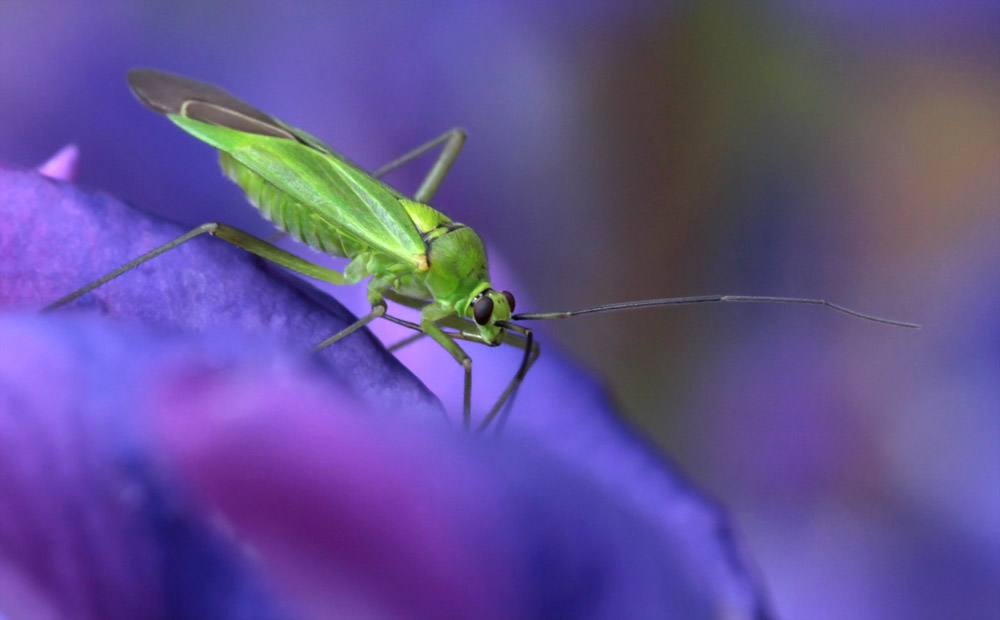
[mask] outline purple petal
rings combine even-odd
[[[0,320],[0,338],[20,354],[0,356],[3,406],[0,410],[0,493],[5,498],[0,544],[5,571],[0,576],[0,596],[8,609],[33,617],[38,609],[56,610],[56,617],[111,618],[282,618],[292,606],[310,617],[423,618],[715,618],[717,610],[700,571],[680,548],[661,541],[648,521],[593,484],[524,444],[475,441],[459,433],[440,434],[435,426],[395,423],[371,415],[324,379],[325,369],[314,358],[290,354],[264,340],[251,352],[233,335],[186,336],[77,318],[6,317]]]
[[[250,349],[262,333],[270,334],[306,350],[355,320],[341,305],[303,283],[299,289],[288,286],[287,279],[265,269],[251,254],[204,234],[85,295],[57,312],[68,313],[86,310],[185,332],[217,330],[243,334]],[[136,257],[186,232],[187,228],[145,214],[106,195],[89,193],[31,172],[0,168],[0,308],[35,310],[92,281]],[[329,376],[359,394],[362,398],[415,416],[441,418],[439,402],[367,332],[362,330],[318,355],[333,370]]]
[[[233,545],[174,482],[174,477],[154,466],[148,453],[149,433],[144,417],[152,383],[168,379],[177,367],[194,368],[193,363],[225,367],[239,343],[203,345],[199,348],[175,343],[175,336],[134,331],[118,333],[106,325],[65,319],[3,316],[0,327],[0,507],[0,610],[17,618],[141,619],[146,618],[286,618],[281,604],[255,570],[247,552]]]
[[[727,526],[726,517],[622,423],[593,379],[571,367],[547,349],[525,386],[509,428],[514,440],[498,462],[532,463],[517,474],[529,478],[537,473],[536,457],[526,458],[517,446],[523,441],[533,450],[556,455],[558,464],[547,461],[542,470],[568,469],[598,488],[590,491],[605,498],[597,504],[642,517],[643,546],[652,556],[630,561],[640,567],[665,561],[686,567],[671,579],[683,582],[694,571],[717,613],[736,618],[765,617],[765,605]],[[323,308],[335,302],[262,272],[244,253],[215,239],[197,239],[73,303],[115,315],[184,331],[212,330],[241,336],[244,346],[256,346],[264,332],[304,349],[351,320],[339,307],[332,306],[335,317]],[[109,198],[89,195],[31,174],[0,170],[0,203],[11,211],[0,228],[0,305],[38,307],[180,233],[180,229],[132,210]],[[319,361],[378,412],[427,417],[427,394],[364,331],[325,351]],[[236,500],[235,514],[247,503],[262,500],[230,479],[221,467],[223,485],[208,474],[215,469],[206,468],[203,486],[223,504]],[[492,391],[506,381],[516,362],[501,370],[502,357],[476,351],[477,387]],[[687,603],[665,600],[658,586],[639,586],[631,595],[642,609],[684,608]],[[420,366],[458,379],[457,367],[439,358]],[[289,466],[297,474],[275,482],[290,484],[302,469],[334,467],[321,461]],[[181,461],[213,458],[180,444]],[[281,518],[273,518],[282,550],[292,532],[281,532]],[[608,553],[630,548],[630,543],[616,540],[612,550],[603,550],[598,536],[594,547]],[[275,562],[301,577],[298,560]],[[530,586],[544,590],[550,583],[539,573]],[[575,589],[556,579],[555,588],[579,596]],[[237,447],[222,443],[217,454],[232,454]],[[296,547],[275,556],[298,558]],[[561,515],[559,521],[575,525],[574,515]],[[265,444],[259,451],[281,453],[279,448]],[[286,456],[307,459],[293,448]],[[276,428],[259,435],[281,437]],[[91,261],[80,265],[77,257],[90,255]],[[541,591],[535,596],[547,602],[550,596]],[[373,533],[362,547],[380,539]],[[266,391],[254,397],[268,402]],[[543,500],[531,504],[549,510]],[[318,520],[331,520],[330,509]],[[420,609],[420,601],[405,599]],[[223,462],[245,462],[226,457]],[[490,470],[504,467],[491,462]],[[301,566],[316,566],[313,559]],[[547,538],[540,546],[553,546]]]

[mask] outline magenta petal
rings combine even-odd
[[[204,406],[214,400],[187,391],[158,399],[157,426],[168,461],[202,492],[240,539],[249,542],[276,577],[313,618],[329,617],[331,608],[361,617],[426,619],[607,618],[715,618],[722,612],[702,569],[684,550],[680,539],[665,540],[651,520],[623,505],[616,497],[529,446],[515,442],[496,442],[404,424],[387,425],[359,417],[329,416],[329,399],[316,394],[298,400],[286,416],[258,403],[268,401],[268,386],[248,382],[251,394],[230,400],[225,410]]]
[[[177,392],[159,402],[158,421],[168,454],[184,474],[200,488],[240,538],[250,542],[284,586],[291,590],[313,618],[328,617],[333,609],[348,617],[454,619],[468,618],[497,619],[523,617],[524,597],[515,580],[518,559],[512,547],[516,542],[499,522],[504,507],[483,488],[469,497],[477,482],[467,473],[478,468],[473,455],[459,451],[455,442],[439,442],[429,451],[428,437],[414,429],[413,441],[360,420],[330,414],[330,398],[297,398],[288,415],[274,415],[279,409],[258,404],[270,400],[270,387],[257,383],[224,411],[217,409],[202,394]]]

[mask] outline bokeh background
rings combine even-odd
[[[468,144],[434,203],[485,236],[523,310],[554,310],[629,299],[719,293],[823,297],[871,313],[923,323],[919,333],[869,324],[813,308],[742,306],[680,308],[590,317],[543,326],[545,347],[568,352],[603,377],[631,422],[729,508],[766,582],[778,616],[805,620],[1000,618],[1000,3],[973,0],[870,3],[857,1],[539,2],[98,2],[3,0],[0,4],[0,159],[35,166],[70,141],[83,151],[78,181],[184,223],[223,220],[261,234],[270,230],[219,175],[211,151],[138,105],[125,86],[124,73],[132,66],[153,66],[217,83],[267,111],[318,136],[363,165],[374,167],[456,125],[469,131]],[[417,164],[389,178],[403,192],[415,189],[425,168]],[[364,302],[346,295],[351,308],[361,312]]]

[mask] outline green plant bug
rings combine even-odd
[[[428,205],[464,144],[465,132],[455,128],[369,174],[313,136],[289,126],[211,84],[152,69],[134,69],[128,72],[129,87],[144,105],[161,114],[192,135],[218,149],[223,172],[243,189],[252,204],[282,231],[324,253],[350,259],[343,272],[322,267],[235,228],[216,222],[207,223],[141,256],[45,307],[55,309],[197,236],[208,233],[263,258],[310,277],[336,285],[355,284],[366,279],[370,313],[315,346],[316,350],[329,346],[377,318],[385,318],[418,332],[399,346],[426,334],[445,349],[464,371],[463,425],[471,429],[472,360],[455,341],[462,340],[491,346],[512,345],[524,350],[517,372],[477,427],[480,432],[495,422],[497,432],[503,427],[520,385],[541,351],[531,330],[518,321],[566,318],[585,314],[657,306],[723,302],[764,302],[820,305],[862,319],[911,328],[917,325],[866,315],[823,300],[784,297],[721,295],[656,299],[609,304],[572,311],[514,314],[515,300],[510,292],[495,289],[490,280],[484,245],[477,233]],[[412,198],[408,198],[379,180],[380,176],[439,146],[441,153]],[[388,315],[386,300],[420,310],[419,324]]]

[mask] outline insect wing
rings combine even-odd
[[[153,69],[133,69],[128,72],[127,81],[132,91],[141,102],[155,112],[166,115],[176,114],[211,124],[249,133],[296,139],[293,131],[278,120],[246,103],[216,85]]]
[[[404,263],[417,265],[426,248],[414,224],[399,201],[400,195],[390,188],[332,152],[324,153],[294,140],[237,131],[170,114],[169,118],[192,135],[228,153],[235,159],[319,215],[376,249]]]
[[[141,102],[154,111],[165,115],[189,133],[225,152],[323,218],[359,240],[405,264],[419,264],[425,247],[414,224],[398,200],[401,196],[313,136],[289,126],[212,84],[153,69],[133,69],[128,74],[128,84]]]

